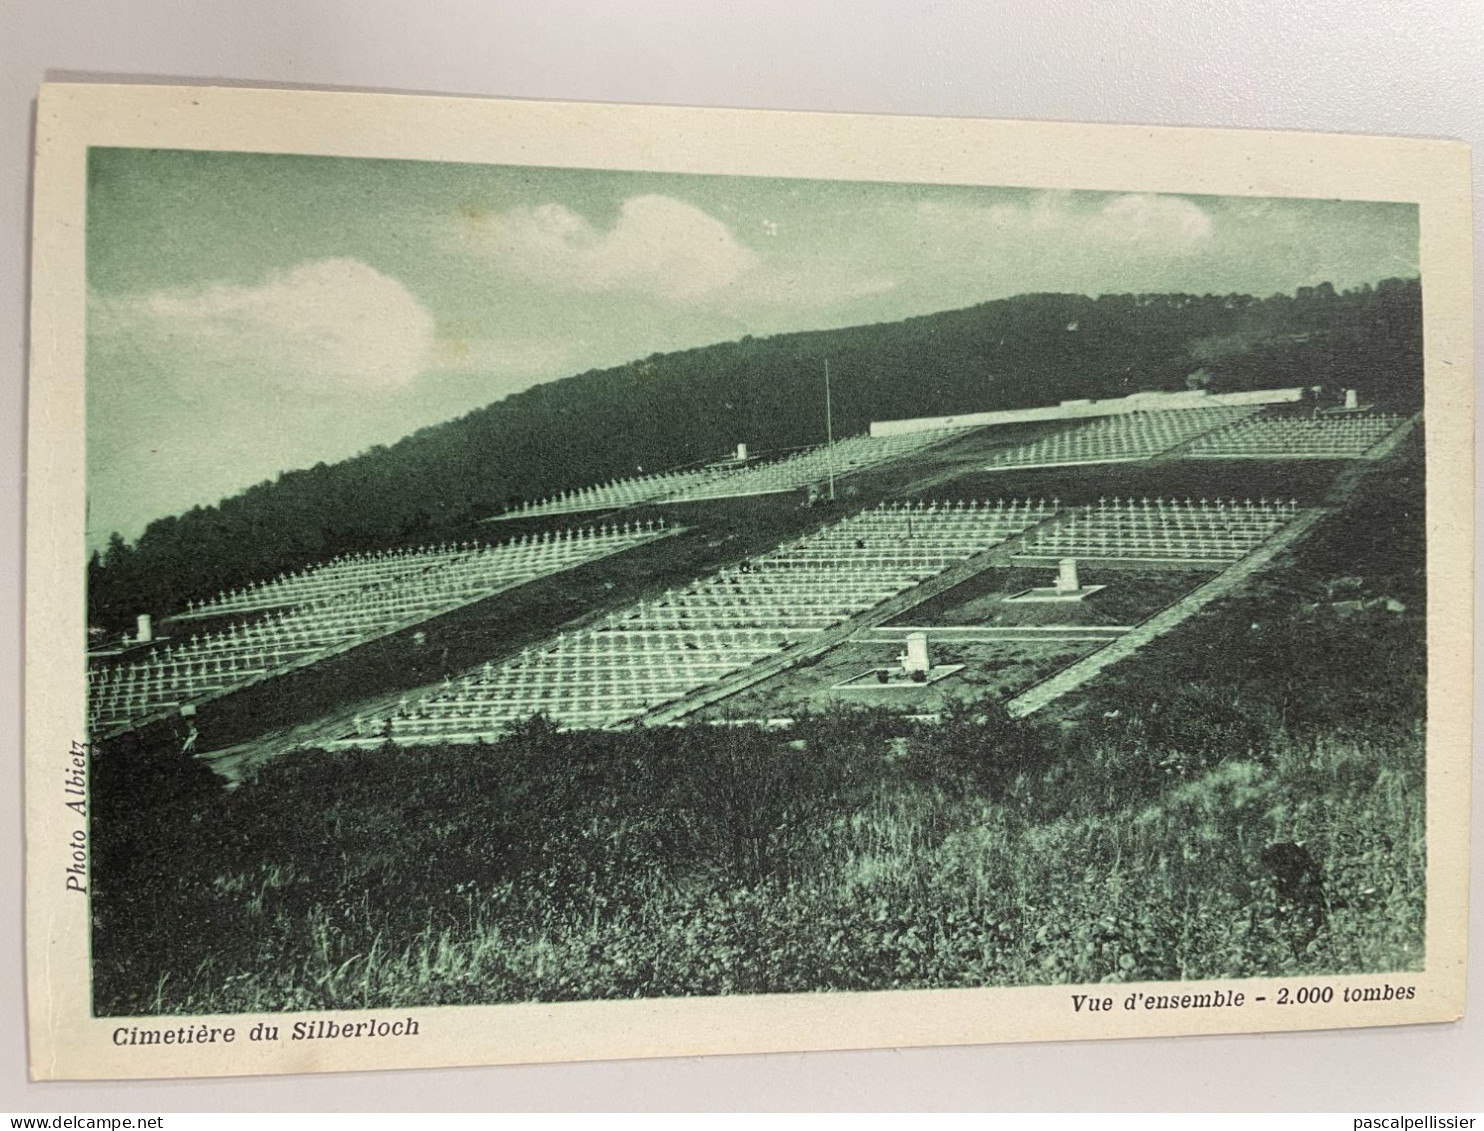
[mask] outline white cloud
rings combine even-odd
[[[1117,195],[1096,207],[1089,207],[1069,192],[1039,192],[1024,202],[1004,202],[986,207],[931,201],[919,205],[918,215],[928,228],[953,238],[1030,248],[1043,247],[1063,253],[1072,250],[1082,253],[1099,248],[1154,256],[1187,255],[1209,247],[1215,234],[1211,217],[1197,204],[1181,197],[1140,194]]]
[[[1196,204],[1184,198],[1143,194],[1130,194],[1114,198],[1096,214],[1088,226],[1091,233],[1114,243],[1133,245],[1180,254],[1197,250],[1210,243],[1213,236],[1213,225],[1210,216]]]
[[[697,303],[730,284],[756,266],[757,255],[737,240],[727,225],[693,204],[651,193],[626,199],[614,224],[606,230],[558,203],[516,207],[496,215],[464,213],[461,231],[469,245],[493,256],[501,265],[557,291],[588,292],[632,291],[657,295],[677,303]]]
[[[891,290],[896,281],[848,264],[802,255],[795,246],[779,247],[782,225],[768,218],[758,222],[768,247],[765,255],[741,242],[728,224],[690,202],[649,193],[625,199],[613,224],[604,228],[558,203],[514,207],[501,213],[462,209],[456,231],[456,243],[504,270],[555,293],[573,296],[632,295],[656,299],[700,313],[820,309]]]
[[[431,312],[398,281],[356,259],[334,258],[305,262],[251,286],[229,283],[120,296],[92,296],[89,331],[102,347],[147,356],[186,385],[252,377],[310,392],[347,392],[397,389],[412,383],[423,370],[434,348],[435,323]]]

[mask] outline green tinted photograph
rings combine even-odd
[[[1422,971],[1425,959],[1427,631],[1421,272],[1416,204],[721,176],[220,152],[93,148],[88,157],[86,251],[86,570],[92,1012],[113,1018],[881,990],[1212,981]]]

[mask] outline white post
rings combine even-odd
[[[150,614],[139,614],[137,618],[137,641],[141,643],[151,642],[153,640],[152,627],[152,618]]]
[[[741,442],[736,445],[736,452],[735,459],[739,462],[745,462],[748,458],[748,446],[745,442]]]
[[[1358,408],[1358,397],[1357,390],[1351,388],[1345,390],[1345,396],[1344,407],[1348,410],[1353,410]]]

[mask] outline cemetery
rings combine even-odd
[[[1427,671],[1422,432],[1407,433],[1421,400],[1406,334],[1342,335],[1337,303],[1368,310],[1383,297],[1326,298],[1311,340],[1284,345],[1298,315],[1277,303],[1267,339],[1221,297],[1178,304],[1058,299],[1053,343],[1017,309],[853,334],[829,429],[815,362],[847,342],[760,340],[684,354],[638,388],[632,366],[525,395],[338,465],[305,470],[168,523],[88,566],[92,639],[131,636],[91,666],[95,1003],[114,1012],[259,1012],[512,1001],[1230,977],[1414,969],[1423,955],[1421,757]],[[1262,845],[1307,843],[1332,884],[1332,917],[1315,946],[1291,932],[1263,886]],[[1189,342],[1222,349],[1210,390],[1191,388]],[[1313,381],[1365,384],[1347,409]]]
[[[1191,564],[1222,564],[1239,560],[1299,514],[1297,501],[1215,499],[1115,499],[1100,498],[1096,503],[1069,514],[1064,522],[1037,531],[1027,540],[1017,557],[1055,559],[1068,558]]]
[[[1005,701],[1106,645],[1108,638],[1093,634],[1077,635],[1051,632],[1038,639],[973,632],[926,629],[929,669],[917,680],[902,661],[906,635],[864,631],[838,647],[700,711],[694,717],[697,721],[769,723],[850,708],[888,708],[917,720],[931,722],[947,709],[986,696]]]
[[[781,460],[759,464],[685,488],[664,500],[670,503],[749,494],[790,491],[873,468],[900,458],[915,454],[933,445],[964,434],[963,428],[946,427],[904,435],[876,437],[869,435],[855,436],[793,454]]]
[[[1122,414],[1063,429],[1012,448],[995,452],[987,468],[997,470],[1100,464],[1147,460],[1186,443],[1201,434],[1226,425],[1260,411],[1260,406],[1229,406],[1160,410]]]
[[[1188,450],[1187,455],[1200,458],[1251,459],[1356,459],[1365,457],[1374,447],[1407,422],[1407,417],[1385,413],[1352,412],[1317,415],[1265,414],[1246,418],[1196,438]]]
[[[1127,976],[1125,953],[1156,978],[1262,976],[1303,954],[1304,970],[1415,968],[1423,939],[1419,879],[1423,825],[1418,782],[1425,584],[1415,442],[1394,460],[1353,464],[1343,476],[1318,459],[1290,466],[1300,506],[1271,502],[1286,477],[1253,462],[1251,511],[1276,531],[1242,559],[1165,559],[1063,553],[1018,557],[1022,537],[1051,534],[1075,517],[1094,532],[1141,531],[1249,509],[1244,497],[1213,491],[1220,461],[1165,465],[1165,501],[1119,472],[1095,474],[1081,491],[1048,474],[1045,503],[911,503],[905,486],[891,499],[813,510],[767,497],[713,508],[711,530],[665,539],[572,576],[585,591],[641,567],[662,579],[638,595],[630,588],[576,629],[518,591],[478,607],[521,606],[534,631],[524,657],[488,633],[489,657],[421,690],[406,688],[331,741],[265,760],[230,794],[207,766],[166,744],[105,760],[100,856],[112,884],[98,941],[101,999],[120,1011],[146,1007],[206,960],[197,938],[232,940],[222,984],[168,999],[173,1011],[297,1009],[410,1000],[438,1004],[626,996],[984,984]],[[622,709],[606,696],[637,687],[653,702],[687,683],[766,666],[794,650],[800,662],[688,716],[699,725],[563,729],[536,721],[486,733],[509,697],[542,697],[554,722],[600,727]],[[1308,842],[1333,879],[1334,911],[1315,947],[1273,915],[1251,860],[1264,842]],[[1016,711],[1026,693],[1115,648],[1144,624],[1280,545],[1290,548],[1260,577],[1036,713]],[[890,589],[871,557],[888,550],[900,601],[936,579],[926,569],[987,567],[880,622],[852,611]],[[1078,587],[1105,586],[1081,602],[1007,602],[1017,591],[1055,585],[1062,557],[1076,557]],[[1306,605],[1327,591],[1395,596],[1404,609],[1342,616]],[[715,943],[745,931],[770,958],[751,967],[717,964]],[[1216,956],[1196,967],[1184,941],[1194,891]],[[983,553],[946,535],[1003,513],[1004,538]],[[1228,926],[1255,908],[1269,917],[1231,966]],[[1105,924],[1120,950],[1088,959],[1086,922]],[[699,552],[743,515],[755,525],[709,558]],[[926,946],[871,940],[927,922]],[[897,562],[919,534],[939,541],[938,554]],[[927,659],[921,682],[902,659],[919,633]],[[314,974],[348,969],[344,986],[304,992]],[[186,805],[157,781],[193,772]],[[1130,864],[1118,889],[1100,880],[1118,853]],[[708,628],[705,621],[751,593],[754,606]],[[412,893],[409,903],[363,900],[378,889]],[[148,815],[138,836],[120,839],[134,810]],[[815,653],[809,643],[836,631],[845,642]],[[781,968],[771,955],[798,952],[804,960]],[[1321,512],[1308,538],[1283,541]],[[870,671],[875,687],[838,687]]]
[[[1044,500],[977,502],[882,504],[671,592],[608,615],[605,623],[562,635],[507,662],[464,674],[435,693],[398,703],[386,718],[362,718],[344,742],[448,742],[490,737],[539,712],[565,728],[608,726],[629,720],[836,626],[962,561],[998,545],[1053,516],[1055,508]]]
[[[708,525],[708,505],[751,497],[780,517],[796,504],[765,504],[766,496],[811,487],[811,505],[825,483],[871,468],[900,464],[901,474],[872,488],[888,500],[789,539],[749,556],[703,567],[699,575],[564,628],[556,622],[517,651],[492,646],[473,668],[468,654],[440,680],[373,695],[337,716],[326,742],[344,746],[489,741],[538,713],[564,729],[627,727],[641,721],[781,716],[848,702],[881,702],[929,715],[949,699],[986,693],[1011,698],[1095,651],[1248,555],[1306,511],[1296,499],[1128,495],[1089,497],[1087,468],[1104,461],[1131,470],[1162,454],[1168,483],[1171,460],[1199,457],[1179,479],[1211,486],[1231,479],[1198,474],[1249,441],[1309,447],[1313,467],[1365,452],[1406,420],[1363,411],[1302,416],[1256,404],[1202,405],[1136,409],[995,449],[992,430],[949,425],[850,438],[769,461],[749,460],[743,444],[733,459],[701,468],[577,489],[500,517],[554,518],[580,510],[619,507],[658,517],[657,505],[692,504],[685,521]],[[537,530],[494,546],[468,542],[350,554],[190,604],[164,623],[170,638],[136,642],[90,671],[90,717],[102,736],[194,712],[195,707],[270,677],[282,675],[529,581],[676,531],[658,518],[585,528]],[[944,502],[910,499],[914,472],[952,482],[993,484],[1008,471],[1068,487],[1081,502],[983,497]],[[815,640],[994,546],[1004,548],[967,580],[820,645]],[[904,663],[907,634],[925,631],[930,663]],[[945,440],[976,435],[991,442],[956,446],[928,464],[919,457]],[[1111,470],[1097,481],[1119,483],[1132,472]],[[1303,488],[1314,495],[1328,473]]]
[[[190,608],[183,619],[235,616],[222,627],[163,642],[142,658],[127,663],[94,663],[89,669],[89,711],[93,727],[103,736],[117,735],[147,721],[181,712],[270,676],[276,676],[519,585],[676,532],[675,527],[656,522],[548,532],[490,546],[470,543],[343,558]]]
[[[597,511],[617,510],[666,498],[687,489],[728,474],[726,470],[709,467],[636,476],[568,490],[492,517],[493,521]]]
[[[1090,591],[1083,600],[1024,600],[1021,595],[1043,587],[1054,591],[1062,570],[1024,564],[1019,555],[1007,554],[1007,563],[983,569],[961,584],[925,600],[878,627],[863,629],[823,656],[794,667],[700,713],[700,718],[768,720],[827,710],[840,704],[885,705],[930,719],[955,702],[969,702],[985,695],[1007,702],[1083,658],[1097,652],[1215,576],[1218,567],[1204,564],[1188,568],[1116,558],[1078,569],[1078,589]],[[923,636],[929,662],[917,678],[901,653],[915,636]],[[1029,531],[1021,545],[1053,523]]]
[[[1100,498],[1095,504],[1065,506],[1058,499],[887,502],[354,718],[337,744],[485,742],[539,713],[564,730],[629,725],[764,661],[776,661],[697,718],[772,717],[841,700],[901,692],[925,710],[947,695],[988,691],[1009,696],[1116,639],[1118,635],[1244,557],[1302,513],[1295,501]],[[863,625],[859,635],[829,643],[823,657],[812,640],[961,563],[1001,546],[997,560],[945,594],[925,594],[922,607],[899,613],[893,623],[920,626],[927,638],[944,626],[980,629],[948,633],[940,662],[927,662],[918,627],[886,637]],[[885,645],[907,646],[895,665],[885,663]]]
[[[1021,635],[943,642],[1001,673],[1039,670],[1051,638],[1037,635],[1050,627],[1134,623],[1214,571],[1236,563],[1301,513],[1296,499],[1166,498],[1129,494],[1076,504],[978,499],[948,503],[892,500],[608,614],[603,623],[561,633],[476,668],[445,674],[445,686],[421,686],[355,719],[339,740],[421,742],[488,737],[539,712],[570,728],[628,724],[832,628],[991,546],[1017,538],[985,583],[997,585],[1017,569],[1016,589],[981,594],[974,624]],[[492,546],[470,541],[347,554],[186,605],[154,632],[142,615],[139,634],[96,654],[89,675],[89,717],[100,736],[118,735],[150,721],[192,713],[200,705],[273,676],[279,676],[527,582],[673,532],[661,518],[578,528],[537,530]],[[1122,412],[987,452],[982,444],[955,450],[961,471],[940,476],[973,484],[974,472],[1076,475],[1080,467],[1190,458],[1189,470],[1224,459],[1354,460],[1393,438],[1409,418],[1360,409],[1306,414],[1259,404],[1200,405]],[[945,425],[854,437],[771,460],[750,460],[743,444],[733,459],[700,468],[576,489],[500,517],[556,518],[582,510],[680,504],[702,505],[811,488],[898,461],[909,474],[916,457],[947,440],[994,430]],[[830,687],[849,695],[857,669],[827,672]],[[1106,569],[1145,571],[1133,589],[1110,581]],[[1084,637],[1058,641],[1064,661],[1088,651]],[[1056,608],[1051,624],[1015,611],[1039,604]],[[786,672],[765,678],[770,696],[797,674]],[[1149,584],[1150,571],[1176,571],[1167,584]],[[1019,690],[1019,677],[994,681],[1000,691]],[[904,617],[935,628],[933,616]],[[974,685],[970,672],[951,683]]]
[[[1411,421],[1408,416],[1372,411],[1358,405],[1332,410],[1298,410],[1295,406],[1248,404],[1131,412],[1065,428],[991,454],[989,471],[1134,462],[1175,455],[1206,459],[1341,460],[1362,458]]]
[[[964,433],[962,428],[947,427],[909,434],[878,437],[864,434],[794,452],[780,459],[751,461],[746,456],[747,444],[739,445],[737,459],[704,467],[640,476],[564,491],[559,495],[524,505],[494,517],[493,521],[601,510],[617,510],[648,503],[676,503],[793,491],[885,464]]]

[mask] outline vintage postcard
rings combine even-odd
[[[1312,1029],[1451,1021],[1463,1011],[1471,702],[1473,378],[1467,149],[1446,141],[175,87],[55,85],[38,102],[28,471],[26,794],[30,1060],[40,1079],[196,1076],[882,1046]]]

